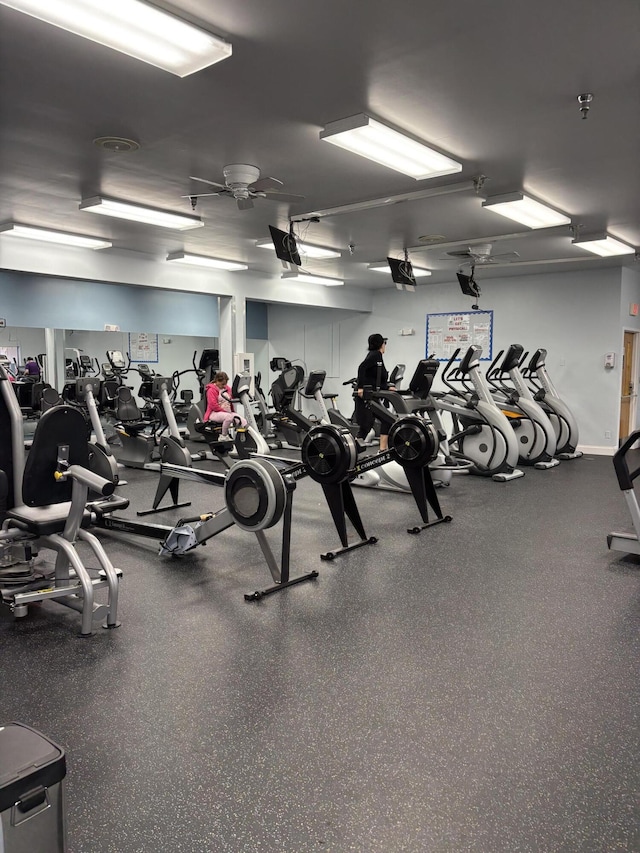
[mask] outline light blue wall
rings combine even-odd
[[[604,353],[611,351],[621,352],[621,270],[616,268],[607,269],[490,279],[488,271],[483,274],[481,308],[494,310],[494,353],[512,343],[520,343],[530,352],[541,346],[548,350],[547,366],[558,391],[574,411],[580,427],[580,444],[612,453],[617,445],[620,392],[620,370],[604,370]],[[470,311],[471,299],[463,296],[457,283],[419,286],[415,293],[399,292],[390,287],[375,292],[372,314],[366,315],[343,311],[325,311],[303,307],[270,305],[269,310],[270,348],[273,354],[307,361],[312,351],[313,363],[307,366],[332,370],[326,386],[341,391],[340,408],[347,410],[351,402],[341,383],[353,376],[366,352],[367,335],[378,331],[389,338],[385,359],[389,369],[398,362],[406,364],[408,378],[425,352],[425,319],[427,313]],[[624,301],[640,301],[640,296],[627,300],[635,284],[629,279]],[[401,336],[401,329],[415,328],[415,335]],[[441,383],[437,377],[436,388],[441,391]]]
[[[622,268],[622,275],[621,300],[621,326],[630,330],[640,330],[640,315],[634,316],[630,314],[630,306],[633,304],[640,304],[640,272],[627,268]]]
[[[4,271],[0,275],[0,317],[6,318],[7,326],[16,327],[103,330],[105,324],[117,325],[124,331],[153,331],[160,334],[217,337],[219,333],[218,296],[59,278]]]

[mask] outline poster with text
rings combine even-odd
[[[487,361],[492,360],[492,343],[493,311],[479,311],[470,313],[461,312],[457,313],[449,312],[426,314],[426,357],[432,357],[440,361],[449,361],[456,351],[459,350],[458,357],[462,357],[471,345],[479,346],[482,350],[480,360]]]

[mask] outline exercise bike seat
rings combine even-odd
[[[148,426],[149,422],[143,419],[140,410],[136,404],[130,389],[126,386],[119,386],[116,399],[116,417],[129,434],[136,435]]]

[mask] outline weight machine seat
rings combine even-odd
[[[25,466],[22,483],[22,503],[7,511],[7,517],[15,521],[28,532],[39,537],[63,532],[71,512],[72,483],[68,481],[62,482],[56,479],[55,474],[59,469],[59,449],[63,446],[68,449],[67,460],[69,465],[78,465],[89,470],[89,450],[86,438],[86,424],[82,415],[77,409],[63,405],[44,412],[41,416]],[[90,526],[91,520],[89,512],[84,510],[80,523],[83,528]],[[111,483],[111,493],[114,487]]]
[[[21,505],[7,512],[7,518],[14,520],[30,534],[41,537],[63,532],[71,509],[71,501],[45,506],[30,507]],[[86,509],[82,519],[81,528],[88,528],[91,524],[91,515]]]

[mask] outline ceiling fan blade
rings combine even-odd
[[[448,252],[445,254],[449,257],[458,258],[471,258],[475,256],[468,250],[463,251],[458,251]]]
[[[260,192],[272,189],[276,189],[284,184],[283,182],[272,177],[265,177],[257,180],[249,186],[249,189],[253,191]]]
[[[242,198],[237,198],[237,205],[240,210],[252,209],[254,206],[253,202],[250,197],[246,199]]]
[[[520,257],[519,253],[515,252],[506,252],[508,253],[495,254],[490,257],[497,260],[510,259],[515,259]]]
[[[287,202],[294,202],[305,199],[305,197],[301,195],[292,194],[286,193],[282,193],[276,190],[271,191],[264,192],[264,197],[270,200],[276,201]]]
[[[221,192],[214,192],[210,193],[194,193],[187,195],[181,196],[181,198],[197,198],[206,197],[219,196],[225,193]]]
[[[211,186],[218,187],[222,189],[226,189],[226,185],[222,184],[198,177],[194,176],[189,176],[190,179],[193,180],[205,183]]]

